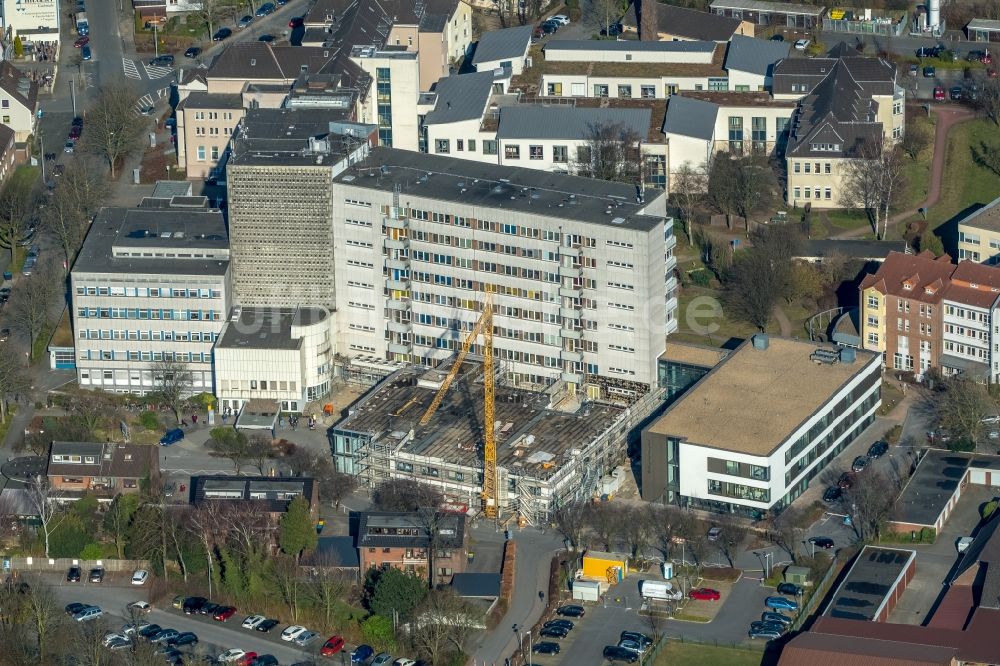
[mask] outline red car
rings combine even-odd
[[[88,44],[90,40],[89,36],[82,36],[77,39],[74,43],[74,48],[80,48]]]
[[[239,666],[249,666],[257,659],[258,653],[251,651],[244,654],[236,663]]]
[[[290,28],[297,28],[302,26],[305,20],[301,17],[294,17],[289,21],[288,26]]]
[[[68,136],[71,139],[79,139],[83,129],[79,126],[73,126]]]
[[[719,591],[709,588],[694,588],[689,593],[689,598],[697,600],[704,600],[715,601],[720,600],[721,596]]]
[[[940,87],[935,87],[933,93],[933,97],[935,101],[944,101],[946,98],[945,88],[938,86]]]
[[[341,651],[344,646],[344,639],[341,637],[336,635],[329,638],[323,645],[320,652],[321,656],[331,656]]]
[[[237,609],[231,606],[223,606],[216,610],[213,617],[216,621],[224,622],[230,618],[235,614]]]

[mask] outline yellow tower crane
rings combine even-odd
[[[479,335],[483,334],[483,370],[484,392],[483,450],[484,464],[482,499],[482,508],[485,515],[493,520],[498,517],[499,502],[498,493],[498,477],[494,423],[494,367],[492,341],[492,293],[485,292],[482,313],[473,328],[465,338],[458,355],[431,403],[419,421],[419,426],[426,426],[432,418],[461,368],[467,354]]]

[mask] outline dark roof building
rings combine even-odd
[[[726,56],[725,67],[728,71],[734,71],[747,72],[764,76],[772,75],[775,64],[788,56],[790,49],[790,43],[757,39],[736,34],[730,41]]]
[[[453,590],[460,596],[465,598],[488,599],[496,599],[500,596],[501,578],[500,573],[458,573],[453,576],[451,585]]]
[[[513,60],[523,57],[531,43],[533,26],[530,24],[503,29],[491,31],[482,35],[476,47],[472,62],[473,66],[477,67],[498,61]]]
[[[881,548],[866,546],[858,555],[823,614],[828,617],[873,621],[885,621],[895,606],[896,602],[914,573],[916,553],[911,550]]]
[[[233,43],[216,57],[206,75],[210,79],[232,79],[252,81],[282,81],[290,84],[304,73],[314,74],[332,71],[331,64],[338,54],[337,50],[329,48],[304,46],[275,46],[269,43],[254,41],[246,41]]]
[[[460,514],[439,513],[435,516],[433,510],[423,510],[418,512],[366,512],[360,514],[357,543],[358,549],[375,548],[427,548],[431,543],[431,528],[437,532],[435,544],[438,548],[460,548],[465,542],[465,516]]]
[[[654,0],[646,0],[656,3],[655,11],[658,35],[652,39],[710,41],[726,44],[735,34],[748,34],[753,37],[753,29],[749,26],[749,33],[743,26],[744,22],[738,18],[733,18],[658,2]],[[622,24],[626,32],[638,32],[639,22],[637,13],[641,13],[643,1],[637,0],[630,3],[628,10],[622,20]]]
[[[359,555],[352,536],[345,535],[341,536],[323,536],[319,537],[316,549],[301,558],[300,565],[304,567],[311,567],[319,569],[334,569],[357,570],[359,566]]]
[[[189,502],[196,506],[209,502],[236,505],[243,503],[253,503],[267,513],[284,513],[291,501],[297,497],[303,497],[315,513],[317,506],[317,494],[318,488],[313,479],[308,477],[286,477],[207,475],[208,476],[191,476]]]

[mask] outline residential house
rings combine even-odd
[[[140,483],[157,480],[159,473],[159,452],[156,446],[126,444],[122,443],[69,442],[53,441],[50,447],[49,458],[46,474],[52,488],[62,497],[77,499],[84,493],[92,493],[104,500],[109,500],[120,493],[133,494],[140,492]]]
[[[2,60],[0,64],[0,123],[8,126],[15,132],[15,142],[20,144],[26,142],[35,131],[37,121],[38,99],[38,85],[19,70],[8,60]]]
[[[223,157],[227,152],[230,137],[244,116],[243,96],[238,93],[223,93],[191,92],[176,107],[177,158],[180,167],[186,169],[187,178],[199,180],[218,175],[217,167],[220,163],[225,164]]]
[[[246,508],[261,512],[274,526],[286,511],[290,502],[299,497],[304,498],[308,504],[313,517],[318,519],[318,484],[310,477],[281,477],[230,475],[207,475],[190,477],[189,503],[197,508],[210,504],[229,508],[235,510]]]
[[[415,3],[410,0],[320,0],[311,7],[304,17],[306,30],[302,45],[335,48],[348,53],[354,46],[365,46],[377,50],[404,49],[418,55],[419,69],[413,84],[421,91],[429,91],[437,81],[457,70],[457,64],[469,53],[473,35],[471,6],[464,0],[427,0]]]
[[[756,153],[769,155],[782,153],[788,136],[788,125],[797,105],[794,101],[778,100],[765,93],[683,92],[668,99],[663,129],[668,147],[668,173],[671,179],[684,164],[696,169],[707,169],[716,153],[722,151],[738,154]]]
[[[528,54],[532,39],[533,24],[530,24],[487,32],[481,36],[473,55],[472,64],[477,72],[485,72],[500,69],[506,70],[515,75],[521,75],[530,60]]]
[[[434,92],[424,95],[425,102],[430,108],[422,118],[421,135],[424,151],[434,154],[446,154],[467,159],[498,163],[495,129],[483,128],[484,120],[488,114],[494,92],[495,71],[487,71],[451,76],[439,81]]]
[[[901,141],[905,127],[904,90],[896,81],[897,70],[893,64],[881,59],[846,55],[844,49],[836,49],[826,58],[799,58],[782,60],[774,66],[772,90],[775,99],[801,99],[792,120],[785,154],[787,174],[786,203],[796,207],[809,203],[814,208],[839,208],[844,206],[843,180],[852,160],[865,158],[866,151],[877,150],[883,141],[890,144]]]
[[[732,38],[727,51],[725,67],[729,78],[729,89],[736,92],[760,91],[771,90],[774,64],[788,57],[791,46],[786,42],[778,42],[737,35]]]
[[[1000,263],[1000,197],[988,204],[970,213],[958,222],[958,259],[994,265]]]
[[[749,21],[759,26],[775,26],[807,31],[819,27],[825,8],[821,5],[808,5],[785,2],[774,2],[763,0],[714,0],[710,6],[711,12],[717,15]]]
[[[936,368],[946,375],[964,375],[993,382],[1000,378],[1000,353],[996,352],[1000,337],[995,331],[1000,322],[1000,269],[966,260],[955,266],[948,255],[934,257],[929,251],[913,256],[893,252],[889,255],[875,274],[866,276],[860,285],[862,340],[864,348],[883,353],[886,367],[900,372],[912,372],[918,380],[931,368]]]
[[[435,584],[448,584],[456,573],[464,572],[467,561],[466,545],[467,536],[465,515],[439,512],[431,508],[414,512],[366,512],[360,514],[357,537],[357,545],[362,573],[374,567],[392,567],[424,577],[428,575],[428,568],[434,566],[433,577]]]
[[[4,183],[13,172],[18,162],[18,153],[16,149],[15,132],[9,125],[0,124],[0,184]]]
[[[749,21],[667,4],[653,0],[633,0],[621,22],[626,35],[637,34],[642,41],[712,41],[720,43],[728,43],[735,35],[754,36],[754,24]],[[643,11],[651,11],[655,13],[656,36],[640,34],[640,23],[639,17]]]

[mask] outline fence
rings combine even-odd
[[[767,643],[755,644],[748,644],[732,641],[721,641],[717,639],[704,640],[688,638],[682,636],[674,637],[669,637],[665,635],[661,635],[659,639],[655,644],[652,649],[645,654],[640,661],[640,666],[647,666],[655,663],[658,656],[671,640],[676,643],[688,643],[741,650],[752,653],[757,653],[762,654],[767,648]]]
[[[840,557],[836,553],[832,559],[831,564],[824,575],[811,589],[810,595],[801,608],[792,623],[790,630],[793,631],[800,629],[806,620],[816,608],[825,595],[829,584],[836,576],[840,569],[839,563]]]
[[[60,571],[64,572],[72,566],[78,566],[82,568],[92,568],[99,567],[108,572],[131,572],[137,569],[149,569],[150,563],[146,560],[120,560],[114,559],[92,560],[83,560],[78,558],[10,557],[3,557],[2,562],[3,573],[13,570],[23,573],[28,572],[41,572]]]

